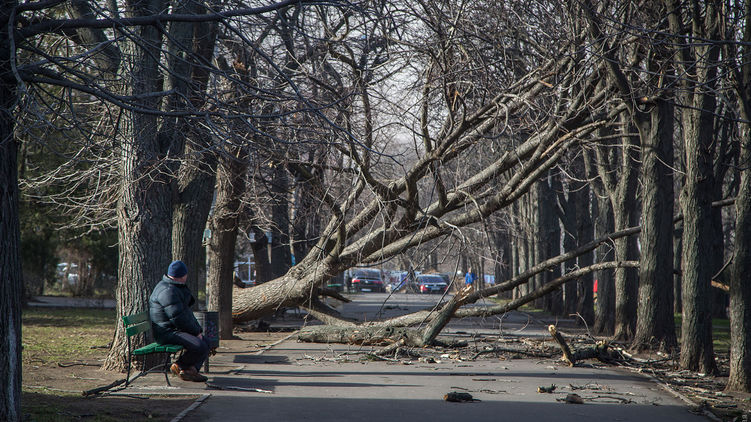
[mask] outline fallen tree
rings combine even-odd
[[[452,343],[448,341],[435,341],[437,335],[453,317],[484,317],[506,313],[549,293],[566,283],[577,279],[585,274],[607,268],[628,267],[638,267],[638,261],[613,261],[596,264],[572,271],[519,298],[507,303],[494,306],[459,308],[474,296],[487,297],[498,288],[484,289],[478,292],[471,293],[471,287],[463,289],[441,308],[417,312],[406,316],[411,322],[421,318],[420,324],[426,324],[425,328],[412,328],[394,325],[392,320],[355,325],[348,321],[341,325],[312,326],[302,329],[298,334],[298,340],[306,342],[335,343],[382,346],[396,344],[407,347],[424,347],[432,345],[448,346]],[[398,320],[402,323],[406,322],[407,318],[399,316]],[[506,284],[506,290],[513,289],[512,284]]]

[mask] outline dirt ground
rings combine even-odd
[[[88,420],[93,421],[133,422],[142,421],[170,421],[195,401],[198,396],[172,395],[144,396],[136,395],[114,395],[102,394],[86,397],[81,394],[85,391],[104,386],[124,378],[126,374],[100,370],[101,364],[107,353],[107,349],[102,348],[95,358],[79,359],[42,365],[26,364],[23,368],[23,380],[22,411],[25,421],[31,422]],[[236,353],[258,350],[288,335],[288,332],[239,332],[237,340],[222,340],[218,353]],[[164,379],[161,375],[151,374],[147,376],[164,383]]]

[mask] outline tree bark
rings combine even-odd
[[[593,331],[596,334],[609,336],[613,334],[614,327],[615,301],[614,276],[612,269],[605,269],[593,273],[598,287],[595,302],[595,307]],[[588,176],[591,180],[594,197],[592,204],[592,209],[594,232],[594,237],[599,238],[613,231],[614,227],[612,208],[604,188],[599,180],[595,178],[596,170],[591,160],[591,154],[586,154],[585,161]],[[595,249],[595,262],[613,261],[613,252],[612,245],[605,245]]]
[[[121,146],[121,194],[117,206],[119,248],[118,283],[116,291],[117,313],[115,337],[102,369],[124,371],[127,363],[127,338],[120,320],[124,316],[148,310],[148,298],[153,288],[165,273],[171,258],[172,191],[168,174],[163,165],[169,146],[160,144],[157,134],[157,120],[155,116],[129,111],[120,131],[125,134]],[[158,109],[158,100],[148,95],[161,89],[160,66],[159,59],[161,54],[162,34],[157,27],[145,26],[132,29],[139,42],[127,43],[127,55],[130,59],[123,70],[128,82],[126,89],[133,96],[143,95],[139,101],[142,109],[153,110]],[[127,3],[129,16],[146,16],[159,13],[166,7],[166,2],[159,0],[147,2]],[[144,339],[135,343],[137,348],[152,339]]]
[[[183,260],[190,269],[186,283],[196,297],[205,290],[206,274],[204,251],[202,245],[204,231],[214,195],[214,184],[216,177],[216,156],[211,147],[211,136],[196,119],[189,122],[186,131],[185,153],[177,174],[177,197],[174,204],[173,221],[173,259]],[[183,40],[192,44],[194,54],[207,62],[212,61],[217,33],[216,23],[203,22],[191,25],[191,38]],[[205,93],[210,75],[201,64],[192,63],[190,78],[191,88],[187,93],[192,109],[201,109],[205,104]],[[205,7],[196,5],[199,12],[206,13]],[[203,268],[203,273],[197,270]]]
[[[741,182],[736,205],[735,254],[733,258],[730,285],[730,323],[731,335],[730,358],[730,371],[726,389],[730,391],[751,391],[751,284],[746,280],[751,272],[751,171],[748,166],[751,162],[751,135],[747,124],[743,140],[741,164],[742,168]],[[744,101],[751,102],[751,97],[747,97]],[[750,113],[743,118],[751,117]],[[751,110],[751,103],[747,107]]]
[[[291,258],[290,239],[289,235],[290,227],[288,203],[289,203],[288,192],[288,177],[287,172],[282,164],[276,163],[273,170],[271,189],[271,216],[273,223],[271,230],[273,234],[271,244],[271,278],[277,278],[283,276],[291,266]]]
[[[715,184],[713,179],[714,117],[716,102],[715,90],[720,46],[711,42],[704,42],[697,45],[685,44],[685,40],[697,37],[707,40],[719,40],[719,11],[713,2],[707,3],[703,15],[693,22],[690,31],[684,28],[682,14],[693,15],[694,13],[677,0],[665,0],[669,11],[668,19],[672,33],[678,37],[673,45],[680,58],[679,65],[684,69],[690,68],[695,77],[690,80],[682,79],[682,94],[679,98],[687,107],[682,109],[682,121],[686,168],[684,187],[680,199],[684,217],[683,227],[682,276],[682,294],[683,316],[681,332],[681,352],[679,362],[680,368],[712,374],[716,371],[713,350],[710,298],[711,292],[710,282],[714,273],[711,267],[712,242],[711,206]],[[687,39],[682,35],[690,35]]]
[[[545,224],[547,228],[545,245],[546,251],[545,259],[549,259],[553,257],[558,256],[561,252],[561,230],[558,215],[554,210],[554,206],[555,196],[553,188],[560,185],[559,179],[560,175],[549,170],[545,187],[546,203],[546,215]],[[554,315],[563,315],[563,294],[562,289],[554,291],[545,297],[545,308]],[[549,269],[545,281],[547,283],[551,280],[558,278],[561,274],[561,266],[559,265]]]
[[[578,191],[577,195],[578,199],[575,205],[577,218],[577,246],[581,246],[590,242],[593,240],[593,229],[592,217],[590,211],[591,198],[589,184],[584,184]],[[589,273],[582,276],[576,285],[578,290],[576,312],[589,327],[594,323],[593,275],[593,273]],[[593,264],[594,255],[591,251],[582,255],[577,258],[578,268],[588,267]],[[582,170],[581,179],[586,177]]]
[[[622,159],[621,174],[616,191],[611,194],[611,204],[613,208],[615,227],[616,231],[637,225],[639,220],[637,209],[636,193],[638,174],[638,166],[632,157],[633,151],[629,148],[635,145],[630,137],[623,137],[625,144],[621,151]],[[614,339],[624,341],[632,341],[635,332],[637,312],[638,278],[637,270],[628,268],[616,268],[615,273],[615,295],[616,299],[615,316]],[[636,237],[621,238],[615,241],[615,260],[620,261],[637,259],[639,255]]]
[[[15,50],[12,50],[8,31],[0,31],[0,250],[0,322],[0,400],[0,413],[10,422],[22,421],[21,406],[22,367],[21,338],[21,306],[23,294],[23,286],[20,256],[19,200],[17,151],[18,145],[14,134],[15,120],[13,113],[19,99],[16,86],[17,81],[12,73],[12,66],[15,62]],[[0,22],[10,22],[9,27],[16,27],[12,22],[18,2],[13,0],[4,0],[0,9]]]
[[[207,271],[207,310],[219,312],[219,333],[220,339],[231,339],[233,335],[232,306],[233,286],[232,282],[235,256],[235,247],[238,231],[238,217],[242,205],[240,199],[245,187],[245,174],[247,166],[247,153],[245,147],[234,147],[220,158],[216,179],[216,196],[214,208],[209,223],[211,234],[207,250],[209,265]]]
[[[748,122],[751,117],[751,49],[744,47],[743,62],[740,74],[736,76],[736,89],[739,99],[741,116],[746,123],[742,125],[742,132],[739,165],[742,170],[738,195],[736,201],[735,249],[731,270],[730,287],[730,325],[731,335],[729,375],[726,390],[747,392],[751,391],[751,285],[748,281],[748,277],[751,272],[751,126]],[[745,7],[745,27],[743,39],[746,43],[751,42],[751,3],[746,2]]]
[[[632,347],[637,350],[654,349],[664,351],[671,351],[677,347],[673,314],[673,266],[664,264],[673,262],[672,226],[673,210],[673,107],[667,100],[658,99],[648,121],[643,117],[639,123],[642,151],[641,179],[642,185],[642,231],[640,235],[641,251],[639,274],[639,302],[637,322],[636,333]]]
[[[595,277],[597,282],[597,294],[595,312],[595,321],[593,326],[593,330],[596,334],[609,336],[614,334],[615,312],[615,296],[614,273],[612,269],[604,269],[595,273]],[[608,200],[598,196],[596,201],[595,237],[599,237],[612,231],[614,227],[613,214]],[[596,249],[596,262],[608,262],[613,260],[614,255],[612,245],[605,245]]]

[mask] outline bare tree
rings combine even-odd
[[[711,309],[706,299],[711,294],[710,283],[713,274],[710,261],[712,239],[711,208],[714,186],[713,160],[714,140],[713,132],[716,100],[713,90],[718,72],[720,47],[718,43],[712,42],[699,45],[687,43],[676,37],[675,54],[681,75],[681,86],[683,94],[678,96],[682,108],[681,115],[686,161],[686,174],[681,200],[682,209],[685,216],[683,227],[683,250],[682,293],[683,315],[680,364],[682,368],[712,373],[716,370],[712,341]],[[677,1],[665,0],[671,32],[678,37],[688,35],[708,40],[719,40],[720,10],[712,3],[708,3],[703,7],[696,2],[686,6]]]

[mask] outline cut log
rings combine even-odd
[[[559,345],[563,354],[562,359],[560,360],[566,361],[570,366],[574,366],[576,360],[573,355],[568,345],[561,334],[556,329],[555,325],[549,325],[548,329],[550,333],[553,338]]]
[[[552,337],[559,345],[563,354],[561,360],[567,362],[570,366],[574,366],[578,361],[586,359],[597,359],[605,363],[613,363],[619,361],[624,361],[623,355],[612,348],[608,342],[604,341],[600,341],[594,346],[577,350],[573,353],[563,337],[557,330],[554,325],[550,325],[548,329]]]

